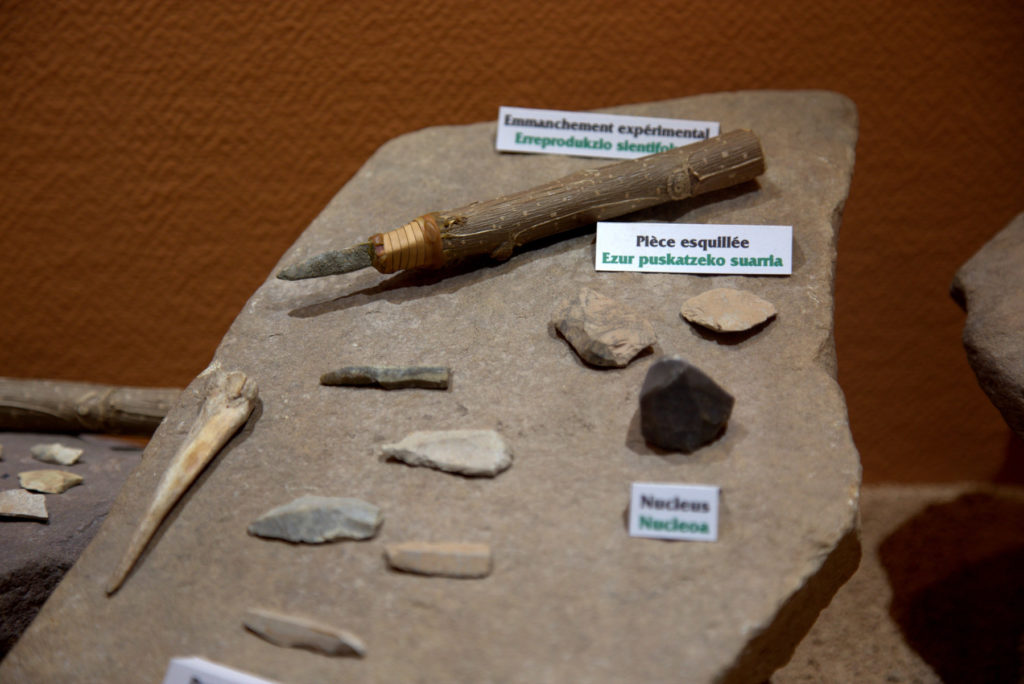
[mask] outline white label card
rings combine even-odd
[[[631,536],[640,537],[715,542],[718,536],[719,486],[636,482],[632,484],[629,514],[629,532]]]
[[[650,155],[718,136],[720,131],[719,122],[631,116],[511,107],[500,107],[496,141],[496,148],[501,151],[570,155],[577,156],[627,159]]]
[[[792,274],[792,227],[773,225],[742,225],[598,222],[597,226],[595,268],[599,271],[619,271],[718,274],[786,275]]]
[[[218,664],[211,662],[199,657],[180,658],[172,659],[166,672],[162,684],[278,684],[274,681],[258,677]]]

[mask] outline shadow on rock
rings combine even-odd
[[[894,593],[889,611],[908,643],[946,682],[1020,682],[1024,672],[1024,497],[1006,497],[988,493],[968,493],[951,502],[929,506],[895,530],[879,547],[879,556]]]
[[[992,478],[993,482],[1003,485],[1009,485],[1024,486],[1024,439],[1007,429],[1007,444],[1005,450],[1005,457],[1003,465],[997,473]]]

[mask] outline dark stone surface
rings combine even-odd
[[[689,453],[714,440],[727,423],[734,404],[734,397],[698,368],[679,357],[662,358],[652,364],[645,378],[640,394],[641,428],[643,436],[649,443],[664,449]]]
[[[131,442],[92,436],[81,439],[71,435],[0,432],[0,442],[3,446],[3,458],[0,462],[0,489],[19,489],[18,473],[39,468],[41,464],[31,457],[30,449],[34,444],[59,442],[67,446],[84,449],[84,453],[77,463],[63,468],[84,477],[83,483],[61,494],[46,494],[49,523],[0,517],[0,653],[0,657],[7,653],[30,623],[50,594],[99,529],[125,479],[140,461],[142,448]]]
[[[957,271],[951,289],[952,298],[967,312],[962,338],[968,359],[981,387],[1017,435],[1024,437],[1024,213],[1020,213]]]

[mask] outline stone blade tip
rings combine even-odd
[[[284,268],[277,275],[278,279],[292,281],[348,273],[372,266],[372,246],[368,243],[362,243],[343,250],[326,252],[310,258],[302,262]]]

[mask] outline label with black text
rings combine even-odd
[[[621,271],[711,274],[787,275],[792,273],[792,227],[777,225],[743,225],[599,222],[597,226],[595,268],[600,271]]]
[[[631,490],[631,499],[629,513],[629,535],[639,537],[715,542],[718,537],[719,486],[701,485],[633,482]]]
[[[655,154],[718,136],[720,131],[719,122],[618,115],[600,113],[534,109],[502,106],[499,111],[496,146],[499,151],[571,155],[575,156],[630,159]]]

